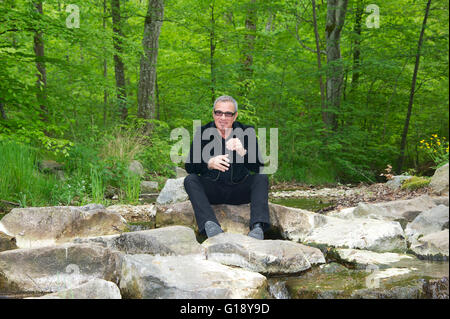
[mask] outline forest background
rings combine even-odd
[[[111,189],[124,202],[137,203],[141,179],[163,182],[176,174],[168,152],[176,141],[170,139],[171,129],[183,127],[192,132],[193,120],[210,121],[213,101],[220,95],[232,95],[239,103],[239,121],[260,128],[278,128],[278,171],[270,176],[271,184],[286,181],[315,186],[384,181],[386,173],[431,176],[436,168],[448,162],[449,102],[448,98],[449,34],[449,2],[442,0],[274,0],[46,0],[0,0],[0,202],[22,206],[79,205],[93,201],[107,203]],[[42,164],[47,159],[63,164],[63,176],[47,172]],[[139,160],[146,169],[143,177],[128,170],[131,160]]]

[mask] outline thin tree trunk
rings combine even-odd
[[[125,75],[124,64],[121,55],[123,51],[122,42],[123,35],[122,26],[122,21],[120,9],[120,0],[111,0],[111,7],[113,26],[113,31],[114,33],[113,40],[115,52],[114,57],[115,77],[116,83],[118,108],[121,115],[121,119],[124,120],[128,117],[127,99],[125,80]]]
[[[337,128],[337,116],[340,106],[343,77],[343,68],[341,64],[340,38],[342,29],[344,25],[346,12],[348,3],[348,0],[328,0],[327,5],[326,38],[326,46],[328,71],[327,84],[327,102],[326,111],[323,117],[325,120],[325,125],[335,131]]]
[[[37,79],[36,83],[37,89],[37,99],[40,106],[41,113],[40,116],[42,121],[47,122],[48,120],[48,109],[46,103],[47,97],[46,99],[47,78],[45,62],[43,60],[45,56],[44,46],[43,35],[41,31],[36,31],[34,35],[34,50],[36,57],[36,62],[37,74],[36,72]],[[41,15],[43,15],[43,11],[42,0],[32,2],[37,12]]]
[[[419,38],[416,56],[416,58],[411,87],[409,100],[407,113],[403,130],[400,148],[400,155],[398,159],[397,168],[397,174],[400,174],[402,170],[405,156],[405,151],[407,139],[408,130],[414,99],[415,89],[420,60],[421,51],[422,47],[424,34],[431,3],[431,0],[428,0],[423,21],[421,32]]]
[[[108,108],[107,110],[108,97],[108,93],[107,89],[104,89],[103,106],[103,123],[106,128],[107,118],[107,114]],[[106,26],[107,4],[107,0],[103,0],[103,30],[106,31]],[[106,48],[104,48],[104,53],[103,70],[103,74],[106,84],[107,78],[107,69]]]
[[[316,6],[315,0],[312,0],[313,22],[315,38],[316,47],[317,61],[319,77],[319,86],[320,88],[321,106],[323,116],[325,114],[326,104],[325,87],[323,82],[323,78],[321,73],[322,69],[321,55],[320,40],[317,23]],[[325,123],[325,117],[323,120],[324,120]]]
[[[361,41],[362,19],[363,11],[363,0],[357,0],[357,5],[355,14],[354,37],[355,37],[353,45],[353,66],[352,79],[350,91],[353,92],[358,85],[360,74],[360,57],[361,53],[360,49]]]
[[[215,73],[215,69],[214,56],[216,47],[215,30],[215,26],[214,7],[215,1],[213,1],[210,7],[211,7],[211,19],[210,40],[210,74],[211,80],[210,78],[211,84],[211,98],[212,104],[214,103],[216,98],[215,94],[216,78]]]
[[[241,83],[240,91],[239,96],[242,98],[241,105],[245,108],[246,101],[249,94],[250,88],[250,82],[253,76],[253,58],[255,43],[255,38],[257,18],[255,0],[250,0],[247,4],[246,16],[245,25],[245,32],[244,41],[241,52],[241,66],[242,66],[240,83]]]
[[[0,111],[1,117],[3,120],[7,120],[7,117],[4,109],[4,105],[2,101],[0,99]]]
[[[141,58],[140,67],[140,75],[138,91],[138,118],[153,119],[155,116],[155,101],[156,71],[158,53],[159,37],[163,21],[164,9],[164,0],[148,0],[148,10],[145,20],[145,24],[143,40],[144,54]]]

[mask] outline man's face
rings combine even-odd
[[[237,113],[230,117],[227,116],[226,113],[235,113],[235,108],[233,103],[231,102],[218,102],[216,105],[214,111],[213,109],[213,113],[214,121],[216,126],[220,131],[224,131],[228,128],[232,128],[232,125],[234,121],[235,121],[237,117]],[[220,115],[215,114],[215,112],[219,112],[218,111],[223,113]]]

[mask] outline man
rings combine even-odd
[[[264,232],[270,227],[270,221],[268,203],[268,176],[258,173],[263,164],[260,160],[256,135],[253,127],[244,125],[236,121],[238,114],[238,104],[231,96],[220,96],[214,103],[212,112],[214,120],[198,129],[190,148],[190,153],[185,165],[186,170],[189,174],[184,181],[185,189],[192,204],[200,233],[204,232],[207,236],[211,237],[223,232],[210,204],[226,204],[237,205],[250,203],[250,220],[248,236],[258,239],[264,239]]]

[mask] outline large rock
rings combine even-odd
[[[215,262],[192,256],[162,256],[140,255],[126,255],[123,260],[120,287],[123,298],[161,299],[218,299],[241,298],[256,298],[263,296],[266,286],[266,278],[260,274],[244,270],[232,268]]]
[[[386,182],[386,186],[394,190],[402,188],[401,187],[403,182],[412,178],[412,176],[400,175],[396,176],[394,176],[389,180]]]
[[[16,241],[15,237],[9,236],[2,232],[0,232],[0,252],[8,250],[17,249]]]
[[[412,242],[416,241],[418,236],[425,235],[440,231],[448,227],[449,219],[449,206],[439,205],[427,211],[423,212],[416,217],[412,222],[407,224],[405,231],[408,241]]]
[[[419,214],[424,211],[426,211],[436,206],[435,200],[431,197],[427,195],[422,195],[422,196],[406,200],[398,200],[371,204],[367,203],[360,203],[352,210],[347,210],[340,213],[335,213],[329,216],[348,218],[369,218],[390,221],[398,221],[403,225],[405,225],[413,220]]]
[[[151,193],[158,192],[158,182],[154,181],[141,181],[140,187],[141,191],[141,193]]]
[[[118,213],[128,222],[149,222],[154,221],[157,209],[155,204],[149,204],[147,205],[113,205],[106,208],[108,212]]]
[[[221,226],[225,232],[229,232],[243,234],[247,234],[249,231],[250,207],[249,203],[241,205],[211,205]],[[183,202],[177,203],[170,205],[162,205],[158,206],[158,210],[156,216],[156,226],[158,227],[177,224],[180,225],[185,225],[197,230],[198,228],[196,223],[193,209],[190,201],[185,201]]]
[[[88,243],[99,244],[105,247],[121,251],[127,254],[145,254],[160,255],[164,256],[169,255],[190,255],[197,254],[204,255],[204,248],[197,242],[194,231],[191,228],[183,226],[169,226],[163,228],[148,230],[124,233],[120,235],[104,236],[89,238],[76,239],[74,243]]]
[[[369,219],[354,219],[348,220],[323,215],[299,209],[269,203],[270,219],[273,227],[280,233],[281,237],[295,242],[319,244],[336,247],[354,248],[365,249],[382,252],[397,251],[401,252],[406,250],[406,239],[401,225],[397,222],[393,222]],[[224,231],[233,233],[248,234],[250,211],[250,204],[242,205],[212,205],[213,209]],[[194,213],[189,201],[166,206],[159,206],[156,219],[157,228],[164,225],[177,224],[184,225],[196,228]]]
[[[272,204],[270,206],[273,211],[271,217],[275,224],[280,229],[282,237],[284,238],[305,244],[316,244],[335,247],[365,249],[380,252],[402,252],[406,251],[406,242],[404,233],[401,225],[397,222],[393,222],[370,219],[363,219],[359,218],[349,219],[344,219],[327,216],[298,209]]]
[[[252,271],[268,274],[282,274],[297,273],[308,269],[314,264],[325,263],[325,259],[322,253],[319,249],[288,241],[278,240],[258,240],[241,234],[223,233],[205,240],[202,245],[206,248],[207,259],[231,266],[237,266]]]
[[[114,234],[125,230],[126,226],[126,221],[117,213],[105,210],[103,206],[94,204],[80,207],[70,206],[41,207],[23,208],[15,208],[0,221],[0,231],[15,237],[19,248],[24,248],[41,247],[68,242],[77,237],[85,237]]]
[[[145,171],[143,166],[139,161],[135,160],[134,160],[130,162],[128,169],[131,172],[139,176],[143,176],[145,175]]]
[[[418,238],[416,243],[412,244],[410,248],[412,252],[421,258],[425,259],[438,260],[448,260],[449,254],[449,228],[441,231],[429,234]]]
[[[157,199],[157,203],[165,205],[165,204],[169,204],[188,200],[188,196],[184,188],[184,177],[181,178],[173,179],[168,179],[164,187],[161,191]]]
[[[112,282],[97,278],[75,287],[39,297],[25,298],[28,299],[121,299],[120,291],[117,285]]]
[[[443,166],[437,169],[434,174],[431,180],[430,185],[431,188],[434,193],[440,195],[444,195],[448,196],[449,190],[449,165],[448,163]]]
[[[23,292],[55,292],[75,287],[95,278],[99,278],[114,282],[118,282],[118,277],[121,266],[121,253],[112,251],[99,245],[79,244],[64,244],[60,245],[39,248],[23,249],[10,250],[0,253],[0,293]]]

